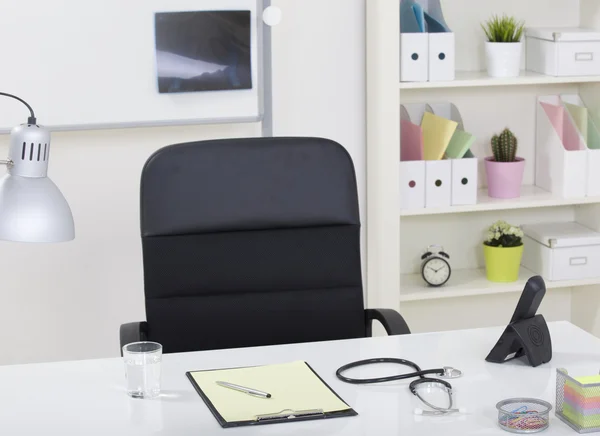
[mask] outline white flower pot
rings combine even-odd
[[[497,43],[485,42],[488,75],[491,77],[514,77],[519,76],[521,63],[522,49],[522,42],[514,43]]]

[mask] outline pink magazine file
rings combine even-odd
[[[421,127],[407,120],[401,120],[401,148],[400,161],[414,161],[423,160],[423,146],[424,148],[423,133]]]
[[[544,102],[540,102],[559,137],[565,149],[569,151],[585,150],[586,146],[583,142],[575,124],[571,122],[570,118],[563,107]]]

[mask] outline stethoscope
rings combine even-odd
[[[451,384],[441,378],[449,379],[461,377],[463,373],[459,370],[451,367],[423,370],[414,362],[398,358],[373,358],[354,362],[341,366],[336,372],[336,376],[341,380],[347,383],[356,384],[370,384],[387,382],[419,377],[410,383],[409,388],[410,392],[414,395],[424,404],[433,410],[415,409],[414,413],[418,415],[444,415],[450,413],[465,413],[465,409],[460,409],[454,408]],[[411,373],[367,379],[357,379],[346,377],[342,373],[350,369],[358,367],[378,363],[393,363],[408,366],[416,370]],[[436,406],[424,399],[418,392],[418,387],[423,384],[438,384],[446,391],[449,400],[447,408]],[[424,377],[428,375],[436,375],[440,378]]]

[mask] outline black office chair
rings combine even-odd
[[[380,321],[390,335],[411,333],[404,320],[396,311],[388,309],[364,309],[360,257],[360,224],[356,182],[353,164],[347,151],[336,142],[318,138],[253,138],[206,141],[172,145],[159,150],[146,163],[141,178],[141,224],[147,321],[121,325],[120,333],[121,345],[140,340],[151,340],[163,344],[165,353],[355,338],[370,336],[373,319]]]

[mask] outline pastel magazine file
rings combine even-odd
[[[447,148],[458,125],[457,122],[439,116],[429,112],[425,112],[421,126],[423,130],[424,144],[425,174],[425,208],[432,208],[451,206],[451,162],[448,160],[442,160],[445,154]]]
[[[401,153],[400,151],[401,161],[416,161],[423,160],[423,134],[421,126],[413,123],[410,121],[405,119],[401,119]]]
[[[445,161],[451,164],[451,205],[472,205],[477,203],[478,183],[479,176],[478,160],[471,151],[471,147],[474,143],[476,137],[464,130],[464,124],[460,112],[456,106],[450,102],[428,103],[434,114],[457,123],[457,127],[446,149],[445,156]]]
[[[593,117],[591,111],[589,111],[581,97],[577,94],[564,94],[560,96],[564,106],[573,121],[584,141],[588,152],[587,163],[586,196],[600,196],[600,132],[598,128],[598,124]]]
[[[473,144],[475,140],[475,136],[471,134],[462,130],[457,129],[452,137],[448,146],[445,153],[445,157],[449,159],[462,159]]]
[[[424,147],[424,160],[440,160],[445,156],[446,150],[458,125],[458,123],[449,119],[436,115],[432,113],[426,112],[423,117],[421,125],[423,131]]]
[[[536,120],[536,154],[535,177],[536,185],[554,194],[565,198],[582,197],[586,196],[587,180],[588,151],[584,139],[558,95],[538,96]]]
[[[426,112],[432,113],[432,108],[428,104],[422,103],[413,103],[409,104],[401,104],[400,108],[401,114],[401,119],[408,120],[417,125],[421,125],[424,116]]]
[[[454,104],[447,102],[441,103],[429,103],[429,106],[434,114],[438,116],[452,121],[457,123],[457,128],[452,137],[446,149],[444,157],[448,159],[461,159],[465,157],[473,157],[473,153],[469,153],[470,149],[473,144],[475,139],[474,135],[469,133],[464,130],[464,126],[460,112]]]
[[[425,104],[405,104],[400,106],[401,120],[401,161],[399,162],[400,168],[400,205],[401,209],[420,209],[425,207],[425,162],[423,159],[423,136],[421,126],[421,122],[425,113],[430,112],[430,108]]]

